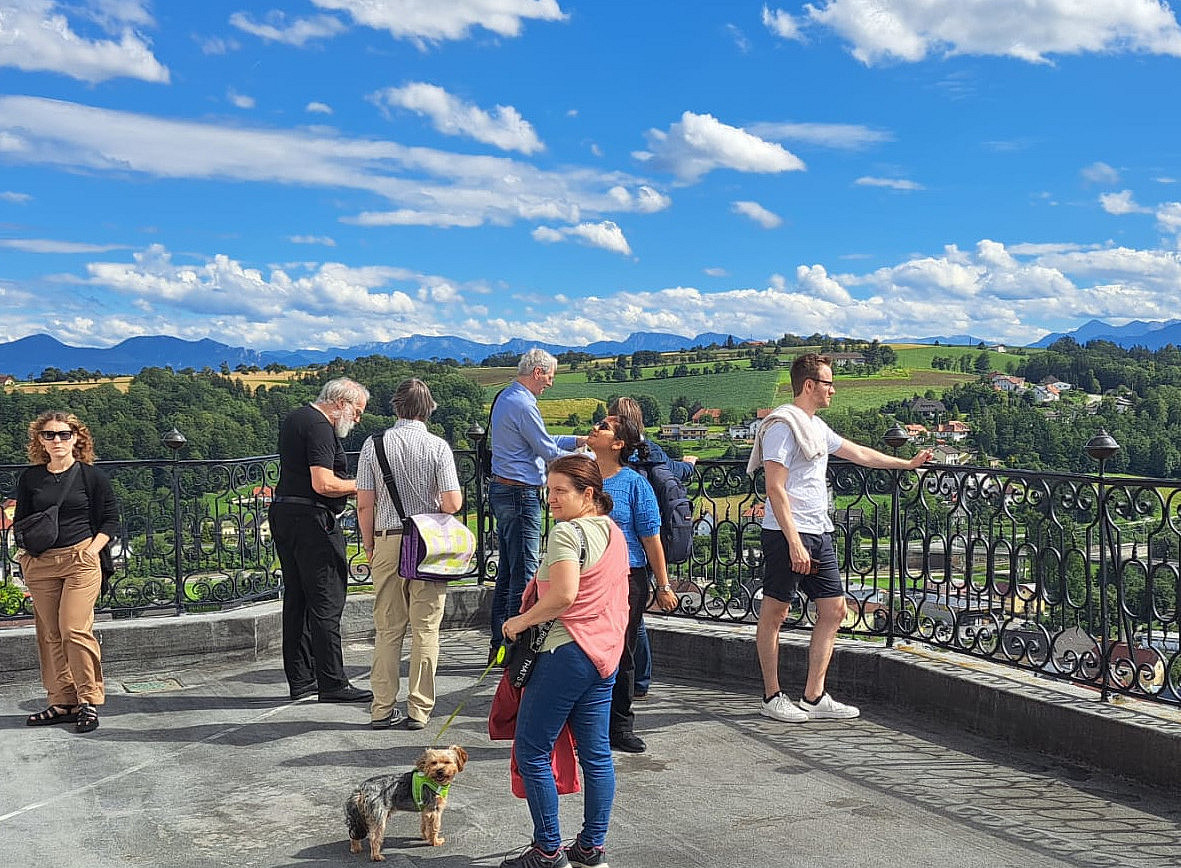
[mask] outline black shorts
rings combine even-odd
[[[786,538],[781,530],[763,529],[761,535],[764,564],[763,594],[783,602],[791,603],[798,589],[812,600],[845,596],[844,586],[839,570],[831,533],[816,534],[800,533],[800,538],[810,555],[814,572],[810,574],[799,574],[792,569],[789,547]]]

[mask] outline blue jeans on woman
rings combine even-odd
[[[652,676],[652,658],[648,635],[643,617],[640,619],[636,648],[633,655],[635,671],[634,676],[634,696],[645,696],[649,692]]]
[[[579,838],[585,847],[603,847],[605,840],[615,791],[615,776],[609,740],[609,718],[615,674],[603,678],[588,657],[574,641],[549,652],[540,654],[533,674],[523,692],[517,720],[514,743],[518,767],[525,786],[526,797],[534,825],[533,842],[544,851],[553,852],[561,846],[558,811],[558,795],[551,765],[550,755],[562,727],[568,721],[575,740],[583,778],[584,822]]]
[[[542,510],[540,488],[530,486],[511,486],[493,480],[489,486],[489,506],[496,520],[499,548],[498,572],[491,602],[491,648],[496,651],[503,642],[501,627],[505,620],[519,613],[524,588],[537,571],[540,561]]]

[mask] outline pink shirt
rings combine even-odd
[[[629,583],[629,566],[627,546],[622,531],[608,518],[610,536],[606,550],[594,564],[581,571],[577,595],[571,606],[558,616],[561,623],[604,678],[617,669],[622,651],[629,613],[628,597]],[[532,580],[539,598],[549,592],[550,581]],[[528,587],[523,595],[526,600],[532,598]]]

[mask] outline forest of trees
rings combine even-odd
[[[465,432],[473,421],[485,424],[482,388],[457,368],[442,363],[394,361],[379,355],[348,361],[338,360],[288,385],[250,390],[237,379],[215,372],[178,373],[166,368],[146,368],[134,377],[126,393],[109,384],[86,389],[52,389],[43,393],[0,392],[0,464],[26,463],[27,424],[43,410],[59,409],[75,413],[91,428],[100,460],[160,458],[170,454],[159,438],[174,425],[189,441],[179,457],[190,459],[213,459],[272,454],[276,451],[279,420],[290,410],[313,399],[324,382],[336,376],[350,376],[370,389],[372,396],[363,419],[345,442],[346,449],[358,450],[365,437],[393,423],[389,402],[398,383],[407,376],[418,376],[428,383],[439,406],[431,421],[431,428],[457,446],[466,447]]]

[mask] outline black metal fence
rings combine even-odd
[[[1181,481],[1035,472],[933,465],[916,472],[874,471],[833,460],[829,470],[835,538],[849,606],[844,632],[887,644],[917,642],[1093,687],[1105,697],[1117,692],[1181,705],[1178,597],[1181,593]],[[279,473],[276,455],[235,460],[102,462],[121,503],[121,530],[113,548],[118,571],[98,608],[114,618],[207,611],[278,597],[283,584],[267,523],[268,502]],[[760,524],[764,502],[761,476],[749,480],[742,461],[701,461],[691,485],[697,529],[692,558],[670,570],[683,618],[732,622],[757,621],[761,598],[762,563]],[[456,455],[465,496],[465,517],[480,541],[473,582],[494,580],[497,543],[475,452]],[[0,621],[22,621],[31,615],[6,520],[0,523]],[[349,544],[352,585],[368,585],[368,570],[351,508],[341,519]],[[9,514],[20,466],[0,466],[0,498]],[[786,626],[809,628],[815,612],[800,599]]]

